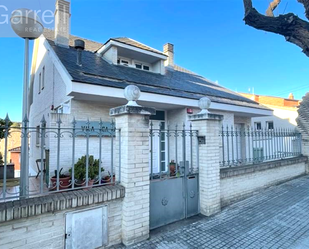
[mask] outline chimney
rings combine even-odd
[[[70,16],[71,18],[70,9],[70,2],[63,0],[57,0],[56,4],[55,19],[55,43],[56,45],[65,47],[69,47],[70,24]]]
[[[293,100],[294,98],[294,97],[293,93],[290,93],[288,97],[288,99],[289,99]]]
[[[167,66],[174,67],[174,45],[170,43],[166,43],[163,48],[163,50],[164,54],[168,56],[167,60],[165,60],[164,65]]]
[[[77,51],[77,64],[78,66],[82,66],[82,52],[85,48],[85,42],[82,40],[78,39],[74,41],[74,46]]]

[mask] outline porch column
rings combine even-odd
[[[199,144],[199,182],[200,204],[200,210],[202,214],[206,216],[210,216],[218,212],[220,212],[221,208],[220,197],[220,167],[219,163],[220,151],[220,139],[219,134],[221,126],[221,122],[223,119],[222,115],[213,114],[209,113],[206,109],[202,108],[205,109],[198,114],[191,115],[189,118],[192,122],[192,126],[193,130],[198,130],[198,137],[205,137],[205,144]],[[210,100],[208,106],[208,108],[210,104]]]
[[[125,105],[110,110],[110,115],[115,118],[116,127],[121,130],[121,183],[125,188],[125,195],[122,208],[122,241],[126,246],[149,238],[150,200],[149,162],[149,116],[155,114],[155,109],[138,106]]]

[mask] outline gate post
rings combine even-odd
[[[189,118],[192,123],[192,127],[194,130],[198,130],[198,137],[205,137],[205,139],[198,139],[206,142],[199,144],[199,182],[200,204],[200,210],[203,215],[208,216],[215,214],[221,210],[220,195],[220,166],[219,162],[220,158],[220,139],[219,134],[223,117],[222,115],[212,114],[207,111],[211,103],[208,98],[204,97],[199,101],[199,105],[202,110],[200,113],[191,115]]]
[[[110,109],[110,116],[115,117],[116,127],[121,130],[121,163],[120,167],[121,175],[121,183],[125,188],[125,195],[122,207],[122,242],[126,245],[128,245],[148,239],[149,235],[150,205],[150,191],[149,168],[149,116],[155,114],[155,109],[138,106],[135,101],[140,95],[139,89],[135,86],[128,86],[125,91],[126,98],[130,101],[127,105]]]

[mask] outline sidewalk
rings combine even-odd
[[[249,198],[225,208],[221,213],[210,218],[204,217],[190,224],[168,226],[162,229],[152,232],[151,238],[147,241],[133,245],[127,248],[155,249],[208,248],[215,249],[220,248],[237,249],[241,248],[245,249],[268,248],[309,248],[309,176],[305,176],[283,184],[269,188]],[[116,246],[112,248],[124,248],[126,247]]]

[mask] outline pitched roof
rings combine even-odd
[[[83,38],[85,42],[85,49],[82,53],[82,66],[76,65],[76,50],[72,47],[75,39],[83,39],[75,36],[70,36],[70,49],[54,45],[54,36],[49,31],[47,37],[44,31],[44,35],[71,76],[74,82],[78,82],[118,88],[124,89],[127,85],[134,84],[138,86],[142,92],[144,92],[194,99],[199,99],[205,96],[209,97],[213,102],[222,103],[255,108],[269,110],[269,109],[261,105],[230,90],[216,84],[208,80],[203,77],[183,68],[176,66],[172,69],[167,68],[165,75],[158,74],[140,70],[137,70],[123,66],[110,64],[96,55],[94,52],[103,45]]]
[[[70,35],[69,40],[69,46],[74,47],[74,41],[77,39],[81,39],[85,41],[85,50],[93,52],[95,52],[100,49],[103,45],[102,43],[97,42],[93,41],[83,38],[72,35]],[[55,37],[54,32],[54,30],[48,29],[44,29],[43,36],[48,40],[54,41]]]

